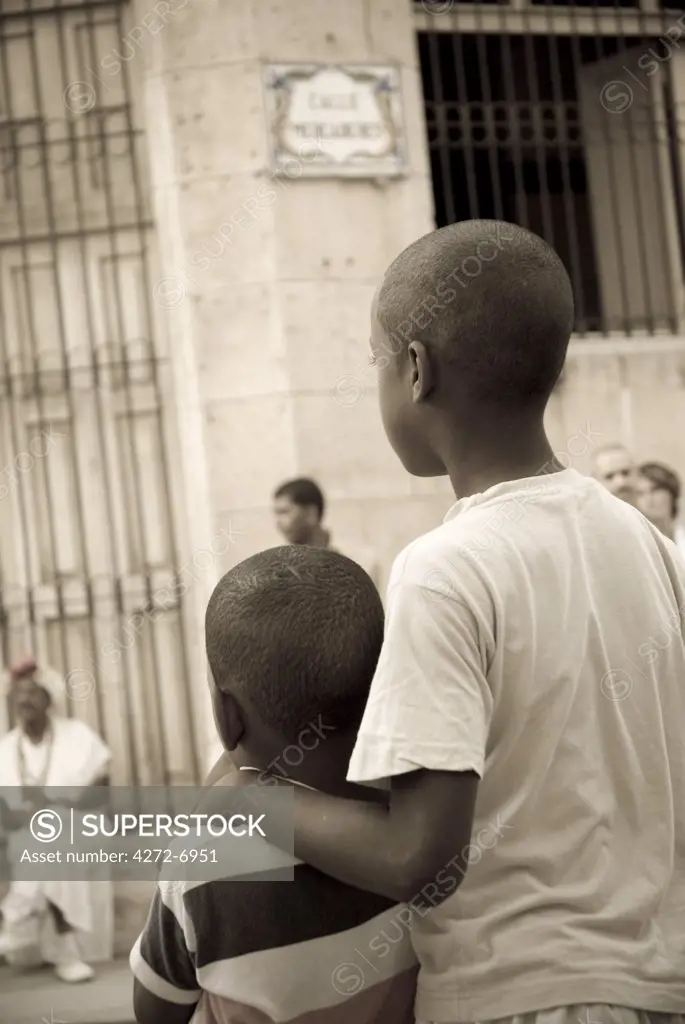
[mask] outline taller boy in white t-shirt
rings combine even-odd
[[[675,548],[636,511],[555,458],[542,425],[545,407],[563,364],[573,321],[571,284],[558,257],[541,239],[513,225],[477,220],[447,227],[415,242],[389,268],[374,301],[370,344],[378,372],[381,412],[388,438],[406,469],[416,476],[448,475],[458,499],[441,526],[415,541],[397,558],[389,584],[385,641],[348,775],[355,782],[390,781],[389,808],[307,792],[297,793],[296,854],[341,881],[411,903],[415,911],[412,932],[421,967],[416,1013],[423,1022],[462,1022],[520,1018],[553,1024],[628,1024],[685,1012],[685,657],[682,631],[685,567]],[[348,960],[371,977],[375,953],[350,948]]]

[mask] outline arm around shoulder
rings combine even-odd
[[[493,700],[487,677],[490,641],[478,610],[427,585],[433,577],[414,579],[398,572],[389,594],[385,639],[348,774],[349,780],[363,784],[387,778],[392,780],[389,808],[297,791],[296,804],[295,850],[299,857],[344,882],[402,901],[412,898],[445,867],[455,864],[455,887],[465,874],[464,854],[470,842],[479,780],[482,775]]]
[[[438,873],[451,865],[454,869],[454,890],[465,876],[479,777],[473,772],[449,772],[417,771],[393,780],[389,807],[337,798],[318,793],[297,790],[296,799],[296,854],[316,868],[350,885],[380,894],[396,902],[408,902],[419,897],[426,885],[434,881]]]

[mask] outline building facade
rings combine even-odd
[[[383,437],[368,353],[368,314],[373,293],[389,261],[412,240],[437,226],[474,216],[503,218],[535,229],[560,251],[574,282],[579,314],[566,370],[549,408],[549,428],[560,458],[586,471],[595,447],[618,439],[685,472],[685,334],[683,330],[683,153],[679,122],[685,91],[682,15],[651,0],[410,3],[406,0],[0,0],[0,456],[0,608],[4,661],[30,650],[65,673],[64,709],[95,726],[113,747],[115,782],[186,783],[200,778],[213,731],[205,679],[202,624],[207,598],[220,574],[237,561],[275,542],[270,499],[274,486],[289,475],[313,475],[325,489],[336,548],[372,552],[386,575],[395,554],[411,538],[439,522],[451,499],[445,482],[408,478]],[[286,174],[274,171],[264,71],[268,64],[314,64],[330,66],[393,65],[400,81],[405,161],[400,175],[379,178],[310,175],[296,162]]]

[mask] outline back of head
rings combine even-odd
[[[381,648],[384,627],[382,602],[372,581],[359,565],[337,552],[305,546],[283,546],[255,554],[229,571],[214,589],[206,614],[206,642],[209,665],[217,688],[231,693],[240,703],[247,703],[263,723],[286,740],[295,741],[300,730],[319,716],[329,725],[341,729],[357,729],[361,718]]]
[[[324,506],[324,497],[320,488],[312,479],[303,477],[290,480],[279,485],[274,494],[274,498],[287,498],[295,504],[301,506],[313,506],[318,510],[319,518],[323,518]]]
[[[442,362],[452,368],[469,399],[514,406],[545,404],[561,371],[573,325],[573,297],[569,277],[559,257],[542,239],[521,227],[497,221],[477,220],[455,223],[420,238],[401,253],[389,267],[378,294],[377,317],[397,351],[414,339],[435,350]]]

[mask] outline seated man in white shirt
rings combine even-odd
[[[20,864],[32,815],[49,800],[47,794],[57,788],[75,790],[72,806],[95,807],[100,806],[108,785],[111,754],[103,739],[81,720],[56,714],[54,702],[65,684],[60,674],[28,657],[10,668],[10,696],[17,724],[0,742],[0,831],[7,833],[9,864]],[[113,894],[111,882],[84,878],[68,880],[13,879],[6,897],[0,903],[0,955],[17,967],[36,962],[52,963],[59,980],[70,983],[89,981],[94,975],[91,963],[111,959],[113,938]]]

